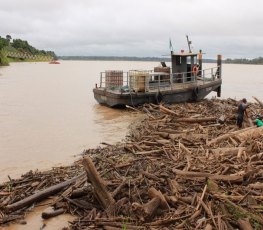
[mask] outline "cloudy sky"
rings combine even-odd
[[[206,57],[212,57],[220,53],[226,58],[236,58],[240,57],[251,58],[263,56],[263,0],[257,0],[137,0],[0,0],[0,36],[5,37],[8,33],[14,38],[20,38],[27,41],[38,49],[53,50],[58,55],[97,55],[128,56],[161,56],[169,53],[169,37],[172,41],[174,51],[183,49],[187,50],[186,34],[188,34],[193,43],[193,51],[201,49],[206,53]]]

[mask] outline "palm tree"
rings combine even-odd
[[[6,38],[8,42],[9,45],[12,38],[10,35],[6,35]]]

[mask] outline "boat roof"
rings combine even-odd
[[[173,56],[197,56],[198,54],[199,53],[194,53],[184,52],[182,53],[172,53]]]

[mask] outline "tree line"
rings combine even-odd
[[[223,62],[230,64],[253,64],[262,65],[263,63],[263,57],[257,57],[259,58],[249,59],[244,59],[246,58],[238,59],[227,59]]]
[[[56,59],[56,55],[53,51],[49,51],[41,50],[37,49],[28,43],[28,41],[20,39],[11,39],[13,38],[9,35],[4,36],[6,37],[2,37],[0,36],[0,64],[8,64],[8,61],[6,57],[5,58],[3,54],[1,51],[3,50],[12,51],[16,51],[33,55],[44,55],[51,56],[55,59]]]

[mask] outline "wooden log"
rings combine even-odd
[[[201,204],[201,202],[202,202],[207,189],[207,183],[204,188],[200,199],[198,203],[196,209],[195,207],[196,212],[199,208]]]
[[[152,198],[149,202],[143,205],[137,203],[133,203],[132,206],[133,210],[137,213],[138,216],[140,216],[141,220],[148,220],[153,217],[156,213],[159,207],[160,208],[164,210],[169,209],[169,206],[165,198],[161,192],[152,187],[152,188],[149,189],[148,194],[149,192],[149,197]]]
[[[192,204],[193,196],[189,196],[181,197],[182,196],[178,197],[178,200],[182,201],[189,204]]]
[[[258,215],[248,211],[242,207],[238,205],[237,205],[228,199],[226,198],[218,198],[220,199],[229,205],[233,207],[230,207],[236,209],[236,211],[241,213],[245,214],[251,218],[249,219],[253,219],[262,225],[263,224],[263,220],[261,215]]]
[[[218,194],[214,194],[215,197],[224,199],[228,199],[234,201],[240,201],[244,199],[245,197],[246,199],[246,196],[236,195],[232,195]],[[252,196],[251,194],[251,198],[255,200],[259,200],[263,201],[263,196]]]
[[[180,194],[180,193],[184,191],[184,190],[181,185],[179,185],[177,181],[173,179],[168,178],[167,181],[170,189],[173,195],[177,196],[177,198]]]
[[[173,207],[177,207],[178,202],[178,198],[174,196],[172,196],[164,195],[166,200],[170,206],[171,205]]]
[[[160,104],[159,107],[161,112],[170,114],[178,116],[179,115],[175,112],[167,108]]]
[[[95,206],[97,208],[99,208],[99,206],[92,204],[88,202],[82,200],[82,201],[77,200],[79,199],[71,199],[67,197],[63,196],[63,199],[67,200],[70,203],[79,208],[86,210],[90,210]]]
[[[237,135],[238,138],[243,141],[247,139],[254,139],[260,137],[263,133],[263,126],[261,127],[255,127],[255,126],[251,129],[250,129],[238,134]]]
[[[247,186],[250,188],[259,189],[263,189],[263,183],[257,182],[258,183],[250,184]]]
[[[185,132],[180,132],[182,133],[170,133],[169,136],[170,139],[175,140],[180,138],[181,140],[182,138],[189,139],[199,140],[202,139],[207,139],[207,134],[197,134]]]
[[[0,218],[0,225],[13,221],[18,219],[22,219],[23,217],[23,215],[7,215]]]
[[[244,220],[246,219],[238,219],[237,223],[238,221],[238,224],[239,228],[240,226],[240,230],[253,230],[253,228],[250,223],[248,219]]]
[[[48,219],[59,215],[65,213],[65,210],[62,208],[55,210],[51,210],[42,212],[42,218],[44,219]]]
[[[207,117],[203,118],[178,118],[174,121],[180,122],[195,123],[210,122],[216,122],[217,120],[217,118],[215,117]]]
[[[87,173],[87,177],[89,181],[92,185],[94,189],[94,191],[98,200],[104,209],[106,209],[113,205],[115,202],[114,198],[111,195],[107,190],[104,182],[97,171],[90,157],[84,157],[82,162]]]
[[[159,197],[155,197],[148,202],[148,203],[143,206],[144,214],[145,219],[148,219],[152,217],[153,215],[154,217],[155,212],[158,208],[161,202],[161,199]]]
[[[85,176],[85,172],[81,174],[80,175],[56,185],[50,187],[28,197],[24,199],[14,203],[6,206],[6,208],[8,212],[13,211],[15,211],[28,206],[36,202],[44,199],[48,197],[57,193],[75,182],[79,179]]]
[[[188,221],[189,223],[189,219],[191,221],[197,218],[201,213],[201,209],[200,209],[196,211],[187,219],[185,220],[181,223],[182,224],[176,225],[176,229],[180,229],[185,227],[184,226]]]
[[[141,170],[140,173],[150,179],[157,181],[165,182],[165,180],[164,179],[159,177],[155,175]]]
[[[210,149],[211,152],[218,155],[222,156],[229,155],[237,155],[238,152],[241,148],[243,151],[247,149],[244,147],[231,147],[229,148],[222,148]]]
[[[128,180],[129,179],[124,179],[122,183],[112,192],[112,197],[114,198],[121,190],[126,184]]]
[[[131,106],[127,105],[126,104],[126,108],[130,109],[137,112],[139,112],[141,111]]]
[[[256,127],[250,127],[243,129],[228,133],[221,135],[211,140],[206,144],[209,146],[210,146],[214,144],[216,144],[224,140],[225,140],[230,137],[234,137],[235,135],[238,136],[238,134],[242,133],[255,128]]]
[[[124,220],[121,224],[121,222],[115,222],[103,221],[105,222],[97,220],[96,221],[96,226],[101,227],[103,226],[103,229],[111,230],[122,229],[145,229],[139,226],[134,225],[127,223],[126,224]]]
[[[168,137],[169,139],[169,133],[165,132],[161,131],[163,132],[153,132],[153,135],[158,135],[162,137],[167,139]]]
[[[216,144],[228,138],[233,136],[235,134],[231,133],[226,133],[228,134],[224,134],[217,137],[211,140],[206,144],[209,146],[210,146],[214,144]]]
[[[157,197],[160,198],[160,207],[163,209],[169,209],[169,207],[168,203],[167,203],[165,198],[161,192],[156,190],[154,187],[151,187],[148,192],[149,196],[149,197],[153,198]]]
[[[208,224],[207,224],[204,230],[212,230],[213,229],[212,225]]]
[[[257,97],[253,96],[251,97],[254,98],[258,103],[261,107],[262,109],[263,107],[263,102],[260,101]]]
[[[143,107],[143,110],[150,118],[155,119],[155,118],[146,107]]]
[[[70,196],[70,198],[77,198],[87,195],[89,193],[89,189],[86,187],[81,187],[83,188],[78,188],[73,191],[72,192]]]
[[[191,155],[191,151],[186,147],[184,147],[186,146],[181,143],[179,143],[179,149],[182,148],[187,154]]]
[[[263,156],[263,152],[260,153],[256,154],[255,154],[249,158],[249,162],[253,161],[257,161],[261,159]]]
[[[169,216],[168,218],[157,220],[153,222],[150,223],[151,226],[160,226],[173,224],[178,222],[183,219],[189,218],[191,215],[192,214],[187,214],[187,215],[176,217],[171,217]]]
[[[136,155],[147,155],[159,153],[163,152],[163,150],[161,149],[157,150],[155,150],[145,151],[133,153]]]
[[[243,180],[243,175],[222,175],[206,173],[201,172],[185,171],[180,170],[176,169],[173,169],[173,172],[177,174],[176,175],[188,177],[194,177],[209,178],[214,180],[218,180],[232,182],[242,182]]]
[[[166,145],[171,143],[170,140],[162,139],[158,139],[160,140],[156,140],[156,143],[163,145]]]
[[[66,196],[67,197],[71,194],[73,189],[71,188],[73,187],[70,187],[64,191],[60,196],[55,198],[52,203],[54,203],[51,205],[54,205],[62,200],[64,196],[65,197]],[[77,181],[76,182],[74,185],[74,187],[78,188],[78,187],[86,182],[86,177],[83,177]]]
[[[241,148],[240,147],[237,154],[237,158],[240,159],[242,155],[244,150]]]

